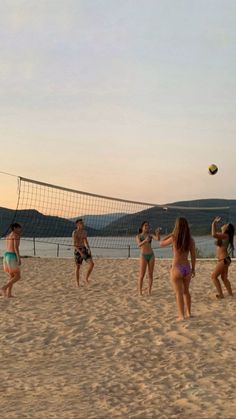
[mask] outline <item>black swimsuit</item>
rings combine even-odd
[[[74,254],[76,264],[81,265],[84,259],[86,262],[89,259],[91,259],[91,255],[88,249],[84,246],[85,247],[80,247],[80,250],[83,255],[82,257],[80,253],[77,249],[75,249]]]
[[[218,246],[221,247],[223,246],[227,250],[229,246],[229,240],[217,239],[215,243],[217,247]],[[229,266],[231,263],[231,259],[229,255],[224,258],[220,259],[218,259],[219,262],[223,261],[224,263],[224,265]]]
[[[228,256],[223,259],[219,259],[218,262],[223,261],[224,263],[224,265],[229,266],[231,264],[231,260],[230,256]]]

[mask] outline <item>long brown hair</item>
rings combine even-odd
[[[143,226],[146,224],[148,224],[149,227],[149,223],[147,221],[143,221],[138,231],[139,234],[142,233],[143,229]]]
[[[228,233],[229,239],[229,244],[230,248],[229,252],[232,252],[233,254],[234,248],[234,239],[235,229],[233,224],[229,223],[227,228],[225,232],[227,235]]]
[[[188,252],[190,250],[191,242],[191,236],[189,226],[187,221],[184,217],[180,217],[176,219],[175,226],[173,232],[173,237],[175,245],[177,249],[184,252]]]

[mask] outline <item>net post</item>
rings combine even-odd
[[[33,237],[33,253],[35,257],[36,255],[36,248],[35,237]]]
[[[59,257],[59,250],[60,246],[61,245],[57,244],[57,257]]]
[[[130,245],[128,245],[128,258],[130,258],[130,249],[131,251]]]

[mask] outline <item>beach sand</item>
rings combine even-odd
[[[236,396],[235,392],[236,372],[236,334],[235,297],[227,297],[219,301],[214,298],[215,292],[210,279],[210,273],[215,265],[215,261],[198,261],[197,273],[191,284],[194,318],[184,322],[176,322],[176,304],[169,280],[170,260],[156,261],[152,296],[137,297],[136,288],[138,269],[138,260],[95,260],[95,266],[91,279],[91,284],[87,287],[82,280],[81,287],[77,289],[74,278],[73,259],[51,259],[29,258],[22,261],[22,279],[15,287],[16,299],[0,298],[1,321],[0,326],[1,352],[0,385],[0,417],[5,419],[18,418],[87,418],[159,418],[227,419],[236,417]],[[233,262],[230,271],[232,286],[236,292],[236,262]],[[1,270],[0,285],[5,283],[5,275]]]

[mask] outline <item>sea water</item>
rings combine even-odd
[[[71,238],[57,238],[36,238],[34,239],[30,238],[26,239],[21,237],[20,252],[22,256],[53,257],[73,257],[73,248]],[[123,258],[130,257],[139,257],[140,251],[137,247],[134,237],[88,237],[93,257],[98,257]],[[207,258],[215,256],[215,250],[214,239],[210,236],[194,237],[197,250],[197,256]],[[154,241],[152,242],[155,255],[160,258],[170,258],[172,255],[172,251],[171,247],[165,248],[160,248],[159,243]],[[1,257],[5,249],[5,245],[4,240],[0,240],[0,255]]]

